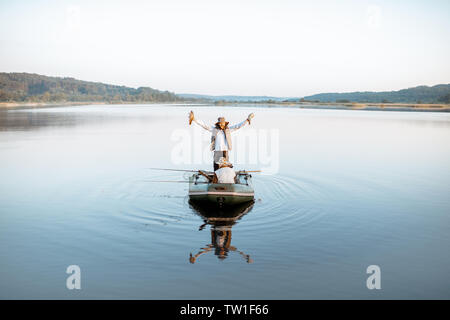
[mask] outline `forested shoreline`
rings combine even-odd
[[[124,86],[111,85],[102,83],[83,81],[72,78],[50,77],[36,74],[24,73],[0,73],[0,102],[84,102],[99,102],[118,103],[127,102],[131,103],[142,102],[169,102],[184,101],[185,99],[174,94],[168,91],[162,91],[147,87],[132,88]]]

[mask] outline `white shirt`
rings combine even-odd
[[[217,151],[227,151],[228,149],[228,144],[226,139],[225,134],[223,130],[221,130],[217,133],[215,141],[215,146],[214,150]]]
[[[215,173],[218,179],[218,183],[235,183],[235,179],[234,181],[236,175],[234,170],[232,168],[228,167],[223,167],[215,171]]]
[[[226,138],[225,133],[223,130],[219,130],[219,131],[216,136],[215,140],[214,151],[225,151],[229,150],[228,148],[228,144]],[[195,119],[193,121],[206,130],[212,132],[215,126],[210,126],[206,125],[203,121]],[[235,125],[231,126],[228,127],[231,133],[232,132],[233,132],[243,127],[243,126],[249,121],[245,120],[244,121]]]

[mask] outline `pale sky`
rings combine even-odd
[[[0,72],[28,72],[54,76],[66,76],[84,80],[137,87],[144,86],[180,93],[291,96],[301,96],[324,92],[367,91],[395,90],[420,85],[432,85],[450,82],[450,1],[363,1],[343,1],[235,0],[219,1],[212,0],[84,1],[0,0]]]

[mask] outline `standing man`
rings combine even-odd
[[[217,123],[213,126],[209,126],[205,124],[200,120],[195,119],[193,111],[190,111],[189,118],[189,125],[193,121],[206,130],[210,131],[212,133],[211,138],[211,143],[210,147],[211,151],[214,151],[214,158],[213,162],[214,170],[215,172],[219,167],[218,163],[220,158],[224,158],[228,161],[229,158],[228,151],[232,149],[231,132],[235,131],[245,126],[248,121],[249,125],[254,115],[253,113],[249,114],[248,118],[242,122],[232,126],[228,126],[229,122],[226,122],[224,117],[219,117]]]

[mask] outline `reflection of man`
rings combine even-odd
[[[196,254],[193,256],[191,252],[189,260],[192,265],[200,255],[214,250],[215,255],[221,260],[223,260],[228,256],[228,252],[232,251],[237,252],[246,259],[246,263],[252,263],[253,261],[250,256],[239,250],[235,247],[230,245],[231,243],[231,226],[213,226],[211,229],[211,239],[212,243],[203,248]]]
[[[209,126],[202,122],[201,120],[195,119],[193,111],[191,111],[189,115],[189,125],[193,121],[206,130],[211,131],[211,145],[210,147],[211,151],[214,151],[214,159],[213,163],[214,167],[214,171],[218,169],[218,165],[215,163],[219,161],[220,157],[224,157],[228,161],[228,151],[232,149],[231,132],[235,131],[243,127],[248,121],[249,125],[254,115],[253,113],[249,114],[248,118],[244,121],[238,124],[232,126],[228,126],[229,122],[226,122],[224,117],[219,117],[217,123],[213,126]]]

